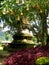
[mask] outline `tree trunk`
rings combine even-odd
[[[47,18],[44,13],[41,18],[41,27],[42,25],[41,37],[42,46],[46,45],[47,35],[47,20],[46,22]]]

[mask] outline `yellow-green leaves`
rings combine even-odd
[[[36,65],[44,65],[42,64],[46,65],[44,64],[49,64],[49,58],[47,57],[39,57],[36,61]]]

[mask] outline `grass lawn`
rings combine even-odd
[[[0,50],[0,65],[2,62],[10,53],[4,50]]]
[[[9,56],[10,53],[8,52],[9,51],[3,50],[4,45],[3,47],[3,44],[0,44],[0,65],[1,65],[2,61],[8,56]]]

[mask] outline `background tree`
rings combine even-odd
[[[35,1],[31,0],[4,0],[0,2],[0,16],[4,22],[6,22],[7,25],[10,25],[10,27],[16,28],[20,30],[19,28],[23,29],[22,28],[23,26],[22,25],[24,22],[24,18],[28,20],[29,21],[33,20],[34,21],[38,21],[36,20],[40,21],[41,24],[40,27],[41,25],[40,29],[41,27],[40,34],[41,34],[40,38],[43,46],[44,45],[46,44],[47,30],[47,19],[49,12],[49,0],[33,0]],[[27,23],[26,20],[25,23]]]

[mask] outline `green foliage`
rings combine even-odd
[[[13,41],[12,40],[12,36],[13,35],[9,34],[8,30],[6,33],[5,31],[5,40]]]
[[[49,64],[49,58],[47,57],[39,57],[36,61],[36,65],[42,65]]]
[[[29,0],[28,1],[26,0],[24,3],[21,2],[21,4],[16,2],[16,0],[14,1],[14,0],[4,0],[1,3],[0,13],[1,15],[0,15],[2,17],[2,19],[5,19],[7,23],[7,21],[6,18],[8,19],[8,21],[9,23],[14,24],[12,23],[14,21],[16,22],[17,19],[18,18],[18,15],[21,15],[21,13],[23,13],[23,16],[28,17],[29,20],[31,20],[31,19],[33,20],[35,17],[34,14],[36,14],[37,16],[39,16],[39,14],[45,12],[45,8],[47,12],[46,14],[48,13],[49,10],[48,9],[49,9],[49,2],[47,0],[41,0],[41,1],[40,0],[36,0],[32,2],[32,0]],[[7,17],[4,17],[4,16],[7,16]],[[20,1],[20,0],[19,0]],[[8,17],[8,18],[7,18]]]
[[[3,46],[4,47],[2,43],[0,43],[0,50],[3,50]]]
[[[0,2],[0,17],[7,25],[9,25],[10,27],[15,29],[16,28],[16,29],[22,29],[23,22],[22,21],[23,21],[23,18],[26,18],[29,21],[33,20],[33,21],[37,21],[37,20],[43,23],[41,23],[41,27],[40,28],[41,31],[39,31],[41,35],[40,37],[42,37],[41,40],[43,43],[46,43],[46,41],[44,41],[46,39],[45,37],[46,37],[46,28],[47,28],[46,25],[45,25],[47,22],[46,20],[47,20],[47,17],[49,13],[49,0],[35,0],[33,1],[33,0],[24,0],[24,3],[22,2],[22,0],[21,0],[21,3],[20,0],[3,0]],[[19,18],[20,20],[18,21],[18,17],[21,17]],[[19,1],[18,3],[17,1]],[[19,25],[18,23],[20,23]],[[44,33],[45,33],[45,36]],[[36,28],[38,28],[36,27]],[[17,21],[18,21],[18,22]],[[46,21],[46,22],[45,21]],[[25,22],[26,23],[26,22]],[[43,39],[42,39],[43,38]],[[43,41],[44,41],[44,42]]]
[[[32,40],[36,42],[37,42],[37,38],[35,37],[33,37]]]

